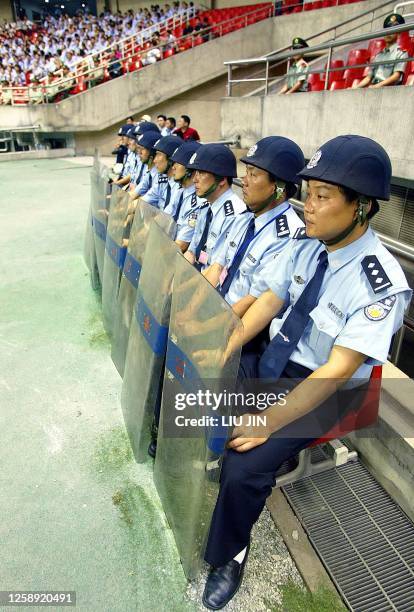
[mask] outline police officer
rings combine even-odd
[[[247,210],[242,200],[233,191],[231,187],[233,180],[237,175],[237,165],[235,156],[229,148],[221,144],[204,144],[193,155],[187,168],[194,171],[194,182],[197,196],[207,201],[198,216],[193,237],[184,257],[201,271],[209,266],[215,253],[225,240],[236,215]]]
[[[197,218],[200,207],[206,202],[197,197],[193,180],[194,171],[187,168],[191,158],[201,145],[196,141],[189,141],[180,145],[170,158],[173,163],[173,173],[174,179],[180,188],[171,202],[170,210],[173,217],[176,222],[177,226],[176,242],[183,253],[187,250],[193,236]]]
[[[354,88],[363,88],[368,86],[372,88],[379,88],[391,85],[401,84],[406,66],[406,62],[401,61],[409,55],[399,47],[397,40],[399,34],[389,34],[384,37],[386,47],[375,56],[375,65],[370,67],[367,76]],[[386,17],[383,25],[384,29],[406,23],[404,19],[400,14],[394,13]],[[393,62],[393,63],[382,64],[381,62]]]
[[[292,62],[289,67],[286,78],[286,83],[279,92],[279,95],[286,94],[291,94],[298,91],[300,92],[304,92],[308,91],[308,65],[303,56],[303,53],[299,53],[292,57]],[[292,42],[292,50],[301,50],[309,47],[307,43],[303,38],[295,37]]]
[[[137,136],[138,152],[143,168],[141,179],[138,184],[131,186],[130,195],[131,202],[135,201],[141,196],[148,192],[152,186],[154,180],[158,173],[154,165],[154,159],[156,152],[154,148],[155,144],[159,140],[160,136],[159,131],[146,131],[142,134]]]
[[[212,259],[212,263],[205,276],[217,289],[240,317],[263,291],[263,284],[260,271],[269,261],[275,264],[275,259],[286,246],[298,228],[303,227],[303,223],[288,201],[297,191],[297,174],[304,166],[304,157],[300,148],[291,139],[275,136],[269,136],[258,141],[240,161],[246,164],[246,174],[243,180],[243,198],[250,212],[236,217],[225,243]]]
[[[128,185],[131,181],[131,177],[134,176],[137,171],[137,166],[140,166],[140,160],[137,153],[138,149],[134,126],[129,126],[129,129],[126,135],[128,146],[128,152],[118,179],[114,180],[113,183],[122,187]]]
[[[152,205],[157,206],[160,210],[168,212],[167,209],[171,199],[179,189],[179,185],[174,181],[172,168],[173,164],[170,158],[179,145],[179,139],[175,136],[166,136],[161,138],[153,145],[156,152],[154,159],[154,165],[157,171],[157,175],[154,180],[151,189],[141,197],[144,201]]]
[[[304,210],[306,229],[299,229],[288,247],[279,255],[277,265],[270,265],[264,273],[269,289],[252,305],[243,318],[242,341],[231,337],[224,360],[240,342],[245,345],[271,322],[269,343],[262,353],[243,353],[239,373],[241,379],[264,378],[270,380],[298,378],[302,380],[283,400],[264,409],[267,424],[259,427],[248,426],[250,415],[244,415],[240,426],[234,429],[224,458],[218,499],[211,524],[205,558],[213,567],[206,584],[202,602],[209,609],[220,609],[231,599],[240,584],[248,552],[251,529],[261,512],[274,483],[276,472],[280,465],[340,421],[348,408],[350,402],[338,400],[336,410],[328,400],[338,386],[349,388],[355,395],[369,378],[373,365],[386,362],[393,334],[401,327],[405,310],[411,298],[411,292],[399,263],[387,250],[369,226],[369,220],[379,209],[377,199],[389,200],[392,170],[388,155],[380,145],[368,138],[357,136],[339,136],[322,146],[299,175],[309,183]],[[351,391],[342,389],[337,398]]]
[[[131,124],[125,124],[118,130],[118,135],[120,140],[119,145],[116,152],[116,164],[123,164],[124,159],[128,152],[127,138],[126,136],[131,128]]]

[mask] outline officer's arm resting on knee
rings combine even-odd
[[[337,391],[339,387],[347,382],[361,365],[366,361],[367,356],[354,350],[338,345],[334,345],[329,356],[327,363],[320,367],[304,380],[288,395],[284,406],[279,405],[273,406],[268,410],[271,432],[277,431],[292,422],[310,412]]]
[[[175,241],[178,246],[183,254],[186,252],[190,243],[178,239]]]
[[[397,71],[398,72],[395,72],[389,77],[378,83],[374,85],[371,85],[371,88],[380,88],[386,86],[392,85],[400,80],[401,76],[401,73]]]
[[[269,289],[262,294],[252,305],[246,312],[242,319],[243,327],[243,331],[240,335],[239,331],[230,338],[228,345],[224,354],[224,362],[228,359],[236,349],[244,345],[259,334],[279,312],[283,306],[284,302],[281,298],[276,295]]]
[[[224,267],[217,263],[213,263],[210,267],[203,272],[203,273],[206,279],[211,283],[214,288],[218,285],[221,273]]]
[[[192,264],[196,263],[195,262],[195,254],[188,250],[184,253],[184,257]]]
[[[256,300],[257,298],[249,294],[248,294],[233,304],[232,308],[235,314],[241,318],[244,316],[247,311],[252,305]]]

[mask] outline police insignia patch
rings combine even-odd
[[[376,256],[372,255],[364,258],[361,263],[363,269],[367,277],[369,283],[374,292],[377,293],[386,288],[392,286],[392,283],[388,277]]]
[[[308,163],[307,166],[308,169],[311,169],[317,166],[321,158],[322,154],[321,150],[318,150],[312,157]]]
[[[367,319],[371,321],[380,321],[385,319],[391,311],[396,301],[396,296],[392,295],[382,300],[368,306],[364,308],[364,314]]]
[[[189,161],[189,164],[193,164],[196,159],[197,155],[197,153],[194,153],[191,157]]]
[[[224,207],[225,215],[228,216],[234,215],[234,208],[231,200],[227,200],[224,204]]]
[[[246,155],[246,157],[252,157],[256,152],[258,147],[255,143],[255,145],[251,146],[247,152]]]

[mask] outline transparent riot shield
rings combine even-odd
[[[95,209],[98,196],[98,172],[94,164],[93,169],[90,175],[91,194],[90,199],[90,204],[85,234],[84,247],[84,259],[90,273],[90,280],[92,288],[96,290],[100,288],[100,282],[97,264],[94,235],[93,222],[93,210]]]
[[[121,400],[124,418],[134,454],[138,463],[147,459],[147,452],[160,386],[165,356],[171,301],[171,288],[179,249],[158,224],[153,221],[148,237],[130,330]],[[157,259],[154,266],[154,255]]]
[[[94,237],[96,259],[100,281],[102,285],[103,277],[105,248],[110,200],[108,196],[110,189],[108,182],[108,169],[99,164],[99,169],[97,173],[96,190],[96,196],[92,201],[92,221]]]
[[[173,531],[181,560],[186,575],[190,580],[197,575],[201,565],[210,523],[218,493],[220,459],[230,430],[226,422],[231,409],[227,402],[222,402],[219,408],[213,408],[206,393],[231,393],[235,388],[241,350],[223,358],[230,336],[241,334],[242,323],[215,289],[182,256],[177,256],[173,290],[157,448],[154,472],[154,479],[168,521]],[[192,402],[184,403],[184,395],[188,398],[193,394]],[[201,399],[199,392],[204,394]]]
[[[128,192],[121,189],[113,190],[111,197],[108,224],[106,236],[104,262],[102,288],[102,300],[103,322],[106,331],[111,338],[114,323],[119,285],[126,254],[126,242],[123,242],[129,237],[129,227],[127,221],[130,200]]]
[[[176,230],[176,226],[171,216],[164,213],[155,207],[140,200],[137,205],[130,233],[128,247],[121,279],[113,329],[111,357],[119,373],[123,378],[130,330],[131,319],[136,299],[136,295],[144,254],[146,248],[148,236],[154,218],[159,226],[163,229],[169,237],[174,237]],[[149,255],[148,261],[155,280],[160,272],[159,266],[154,266],[154,253],[159,262],[158,250],[152,252],[152,259]]]

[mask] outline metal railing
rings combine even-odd
[[[0,100],[3,104],[20,105],[48,103],[55,103],[68,96],[80,93],[91,87],[125,74],[139,70],[145,66],[157,62],[148,61],[152,48],[143,49],[137,48],[131,49],[130,54],[123,57],[112,58],[102,55],[104,51],[99,52],[101,59],[101,64],[91,67],[84,66],[88,62],[83,61],[76,71],[65,78],[58,78],[54,82],[23,87],[16,87],[4,86],[0,88]],[[274,4],[266,5],[211,25],[201,30],[180,37],[171,42],[167,41],[156,46],[160,51],[161,59],[189,49],[224,35],[273,16],[274,12]]]
[[[224,62],[228,69],[227,94],[230,98],[233,94],[233,85],[244,83],[264,83],[263,88],[266,96],[268,93],[269,87],[270,71],[285,64],[285,62],[298,53],[293,52],[290,45],[272,51],[260,57],[234,60]],[[374,8],[366,10],[353,17],[337,23],[336,25],[320,31],[308,37],[307,42],[312,41],[319,37],[330,36],[326,42],[335,42],[339,36],[343,37],[365,26],[369,26],[372,30],[374,21],[382,18],[388,14],[393,4],[393,0],[386,0]],[[233,70],[244,66],[264,65],[260,72],[265,74],[261,77],[254,76],[233,78]],[[306,49],[306,56],[323,49],[318,45]],[[351,27],[342,31],[343,28],[350,25]],[[358,22],[366,17],[362,23]]]
[[[394,13],[398,13],[403,14],[404,17],[409,17],[414,16],[414,0],[409,0],[404,2],[400,2],[394,6]],[[410,7],[412,10],[412,12],[405,12],[405,7]]]
[[[13,129],[7,128],[0,128],[0,153],[5,153],[9,152],[9,146],[10,148],[10,152],[16,152],[16,142],[18,147],[30,146],[29,143],[20,141],[18,137],[14,138],[14,134],[23,133],[29,133],[33,140],[33,145],[35,149],[38,145],[38,141],[36,131],[40,129],[40,125],[31,125],[27,126],[14,127]]]

